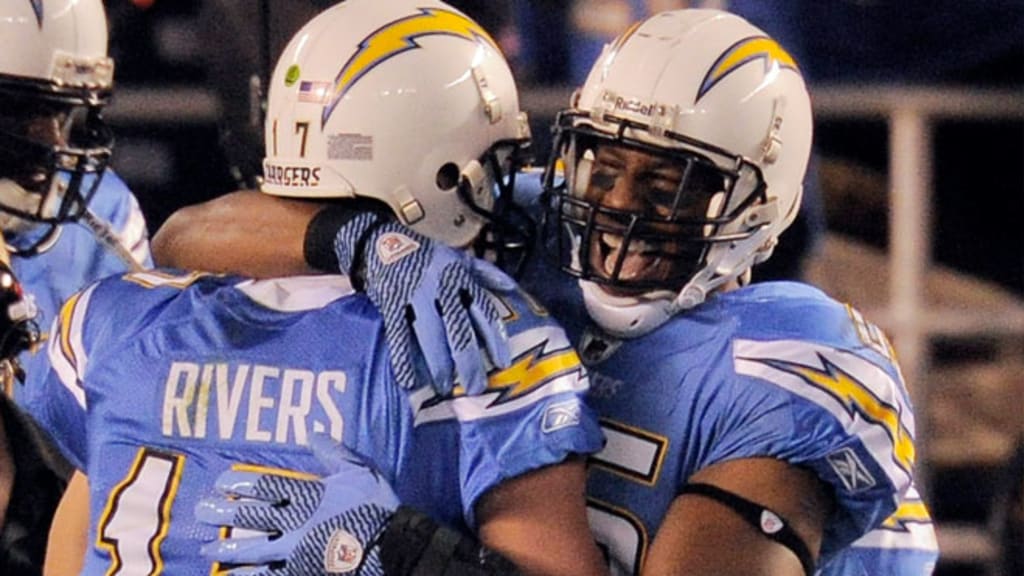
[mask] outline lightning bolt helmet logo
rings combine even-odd
[[[418,13],[392,21],[376,30],[359,43],[359,48],[343,66],[333,82],[330,99],[324,108],[322,116],[322,126],[326,124],[331,115],[344,96],[362,78],[379,65],[408,51],[420,48],[417,39],[427,36],[442,35],[452,36],[474,42],[484,42],[498,50],[497,44],[483,28],[467,17],[456,12],[439,8],[419,8]]]
[[[765,36],[752,36],[738,41],[720,55],[708,71],[700,86],[695,102],[699,100],[719,82],[736,70],[752,62],[763,61],[766,75],[775,66],[786,68],[799,72],[797,65],[793,57],[773,39]]]

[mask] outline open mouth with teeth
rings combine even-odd
[[[656,245],[642,240],[624,241],[622,236],[602,232],[592,244],[592,263],[594,268],[607,278],[628,281],[655,279],[651,276],[656,273],[660,264],[664,261]]]
[[[686,281],[700,262],[704,247],[701,243],[666,239],[662,237],[644,237],[625,235],[608,231],[594,230],[588,247],[590,276],[603,285],[606,291],[619,295],[634,295],[654,290],[677,289]]]

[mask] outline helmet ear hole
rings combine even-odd
[[[438,188],[442,190],[449,190],[455,188],[459,182],[460,174],[460,169],[455,163],[449,162],[441,166],[436,175],[435,181]]]

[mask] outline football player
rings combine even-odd
[[[615,574],[930,574],[937,555],[930,517],[912,486],[915,455],[913,411],[892,348],[882,332],[852,308],[836,302],[813,287],[795,282],[749,283],[752,266],[769,259],[780,235],[798,214],[812,131],[811,103],[796,61],[776,42],[741,18],[719,11],[683,10],[660,13],[636,25],[607,47],[555,127],[555,146],[545,183],[546,193],[535,205],[545,216],[542,251],[560,258],[556,268],[536,258],[523,276],[523,284],[563,322],[594,378],[588,401],[600,415],[609,444],[591,459],[587,490],[591,530],[607,550]],[[244,245],[253,235],[244,223],[231,224],[214,210],[234,201],[223,198],[186,216],[222,230],[222,246],[171,228],[158,247],[175,247],[175,258],[212,257],[219,268],[231,268],[231,241]],[[330,234],[325,218],[315,218],[305,231],[305,239],[332,238],[340,254],[354,248],[351,236]],[[310,266],[329,266],[321,251],[306,245]]]
[[[7,48],[0,55],[0,229],[12,256],[10,266],[37,304],[40,325],[47,327],[66,298],[90,281],[151,262],[145,223],[136,201],[122,181],[107,167],[113,140],[100,115],[112,89],[113,63],[107,56],[106,18],[101,0],[70,0],[40,1],[18,0],[3,2],[0,8],[0,37]],[[10,444],[0,441],[0,452],[13,448],[7,459],[14,464],[0,472],[14,478],[13,485],[0,480],[0,501],[12,504],[0,529],[0,565],[4,573],[35,574],[41,566],[47,528],[66,479],[67,468],[36,443],[42,437],[9,401],[11,396],[20,401],[24,388],[16,380],[41,381],[46,369],[45,355],[32,346],[17,357],[19,378],[8,379],[0,401],[4,408],[0,420]]]
[[[264,193],[322,200],[359,194],[386,211],[420,216],[413,232],[387,220],[356,217],[344,229],[357,232],[372,254],[359,254],[360,276],[326,275],[256,281],[241,277],[169,270],[142,271],[105,279],[72,296],[62,308],[47,350],[53,367],[30,408],[82,475],[76,477],[55,528],[74,527],[88,513],[89,540],[54,533],[55,560],[75,558],[75,544],[84,545],[82,574],[139,573],[197,574],[234,573],[252,543],[237,536],[218,544],[219,528],[194,520],[194,507],[214,516],[225,512],[200,505],[217,481],[251,498],[230,505],[229,516],[259,530],[267,513],[283,508],[306,520],[310,501],[333,501],[333,491],[297,492],[287,501],[249,514],[252,499],[264,490],[326,471],[308,447],[324,434],[369,458],[401,501],[457,529],[477,531],[484,542],[530,573],[590,575],[604,571],[601,555],[586,528],[583,455],[595,452],[604,442],[595,417],[581,401],[589,380],[563,331],[504,275],[461,251],[439,252],[431,238],[459,248],[483,241],[488,250],[502,250],[486,230],[500,222],[503,205],[494,194],[517,167],[528,133],[509,67],[488,34],[465,15],[440,2],[350,0],[321,13],[298,32],[277,62],[268,98]],[[438,309],[486,300],[508,328],[509,360],[494,359],[487,374],[458,374],[457,387],[442,396],[427,385],[403,392],[391,364],[383,314],[351,285],[403,278],[387,287],[415,300],[416,281],[401,271],[421,269],[424,259],[438,265]],[[338,524],[318,526],[313,541],[332,550],[316,566],[333,573],[381,574],[380,538],[386,537],[397,499],[384,495]],[[444,536],[423,552],[428,563],[449,562],[464,550],[455,536]],[[492,279],[493,295],[465,287],[447,268],[476,267]],[[451,573],[469,574],[489,568],[488,556],[471,555]],[[307,565],[274,563],[272,574],[306,574]],[[311,547],[310,541],[262,537],[255,542]],[[197,553],[205,544],[223,564],[213,565]],[[287,470],[263,482],[257,471]],[[433,371],[434,366],[398,366],[398,370]],[[475,343],[477,335],[465,333],[455,340]],[[321,203],[294,208],[315,214]],[[79,567],[64,562],[62,570],[79,574]],[[411,533],[423,524],[399,526]]]

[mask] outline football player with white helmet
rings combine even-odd
[[[587,487],[591,529],[607,550],[614,574],[929,574],[937,556],[929,514],[912,487],[915,454],[913,410],[890,344],[876,325],[812,287],[794,282],[749,283],[752,266],[771,257],[779,236],[798,214],[812,131],[811,101],[796,61],[777,42],[738,16],[710,9],[663,12],[635,25],[607,47],[555,127],[555,144],[542,196],[533,208],[544,212],[542,251],[560,260],[557,269],[536,258],[523,276],[523,284],[564,323],[595,381],[587,400],[600,413],[608,443],[591,461]],[[324,220],[312,220],[305,238],[331,238],[339,254],[353,249],[352,237],[331,234]],[[176,242],[203,254],[203,239],[178,236]],[[253,233],[225,222],[237,240]],[[894,538],[874,538],[883,529]]]
[[[138,204],[123,182],[107,168],[113,139],[101,116],[113,87],[113,63],[107,55],[107,23],[101,0],[9,0],[0,4],[0,37],[7,48],[0,53],[0,226],[7,249],[12,253],[11,267],[37,305],[41,325],[48,325],[65,299],[89,281],[150,263],[146,226]],[[39,433],[25,428],[25,419],[6,418],[4,423],[13,451],[14,468],[3,472],[16,475],[11,502],[0,539],[0,565],[8,568],[5,573],[30,574],[39,573],[47,528],[67,473],[32,447]],[[19,355],[20,373],[31,382],[40,381],[47,368],[45,355],[32,348]],[[0,401],[19,400],[24,387],[14,382]],[[10,485],[0,481],[1,501],[5,503]],[[5,405],[8,415],[17,408]]]
[[[623,383],[612,392],[591,394],[591,402],[624,446],[651,444],[660,448],[641,479],[616,469],[627,450],[607,450],[596,457],[587,496],[611,507],[591,519],[600,537],[613,538],[619,510],[629,510],[643,520],[636,541],[651,543],[646,569],[659,573],[670,568],[708,569],[688,538],[696,515],[747,517],[755,531],[788,547],[811,574],[814,565],[824,574],[929,574],[938,554],[930,519],[913,483],[913,412],[892,351],[883,334],[856,312],[806,285],[791,283],[748,284],[752,266],[771,257],[779,236],[797,216],[811,143],[811,104],[796,62],[778,43],[740,18],[707,10],[657,14],[626,33],[604,51],[570,108],[559,116],[555,129],[556,144],[546,182],[551,198],[545,231],[564,271],[578,278],[579,292],[547,282],[536,283],[537,297],[555,309],[586,310],[576,318],[561,316],[598,381]],[[789,529],[763,523],[768,512],[787,521]],[[723,520],[721,538],[733,533]]]
[[[67,300],[47,349],[53,368],[27,405],[83,476],[77,477],[66,501],[69,524],[87,514],[90,536],[53,537],[65,558],[83,546],[83,574],[308,574],[312,571],[382,575],[385,566],[447,566],[452,574],[490,574],[496,559],[462,543],[460,533],[478,532],[483,542],[532,574],[599,574],[605,570],[601,552],[587,531],[584,458],[603,446],[597,418],[581,401],[590,381],[562,329],[495,266],[473,260],[462,248],[500,249],[494,241],[508,236],[498,223],[506,203],[495,191],[507,189],[529,134],[510,69],[490,35],[466,15],[437,0],[348,0],[321,13],[297,32],[278,60],[269,89],[263,191],[236,195],[236,207],[259,198],[303,198],[295,212],[323,216],[324,201],[357,197],[374,208],[339,225],[370,253],[329,252],[348,269],[358,259],[360,274],[264,279],[176,270],[141,271],[103,279]],[[377,309],[371,300],[379,296],[426,300],[441,310],[472,307],[492,325],[501,319],[507,330],[507,359],[496,347],[480,373],[459,373],[444,395],[425,385],[402,391],[408,373],[444,371],[430,355],[425,366],[394,362],[386,316],[403,314],[403,308]],[[352,486],[329,484],[309,475],[327,472],[312,450],[325,436],[366,457],[380,472],[360,476],[375,496],[338,520],[313,513],[319,502],[351,502]],[[481,337],[472,326],[445,326],[455,347],[448,354],[480,355]],[[224,518],[262,532],[254,541],[207,523]],[[395,533],[418,536],[421,547],[391,550],[380,545]],[[438,290],[424,295],[406,271],[419,271],[430,261],[423,283]],[[267,491],[287,485],[290,496],[270,503],[257,501]],[[215,485],[245,500],[208,501]],[[429,514],[448,528],[425,524],[426,516],[397,507],[399,501]],[[307,564],[294,555],[317,547],[329,550]],[[271,213],[248,212],[253,221],[289,216],[273,207]],[[490,293],[470,283],[470,273],[489,277]],[[346,450],[340,463],[365,471]],[[302,524],[310,532],[276,537]],[[81,488],[87,488],[88,510],[83,510]],[[351,287],[365,281],[366,296]]]

